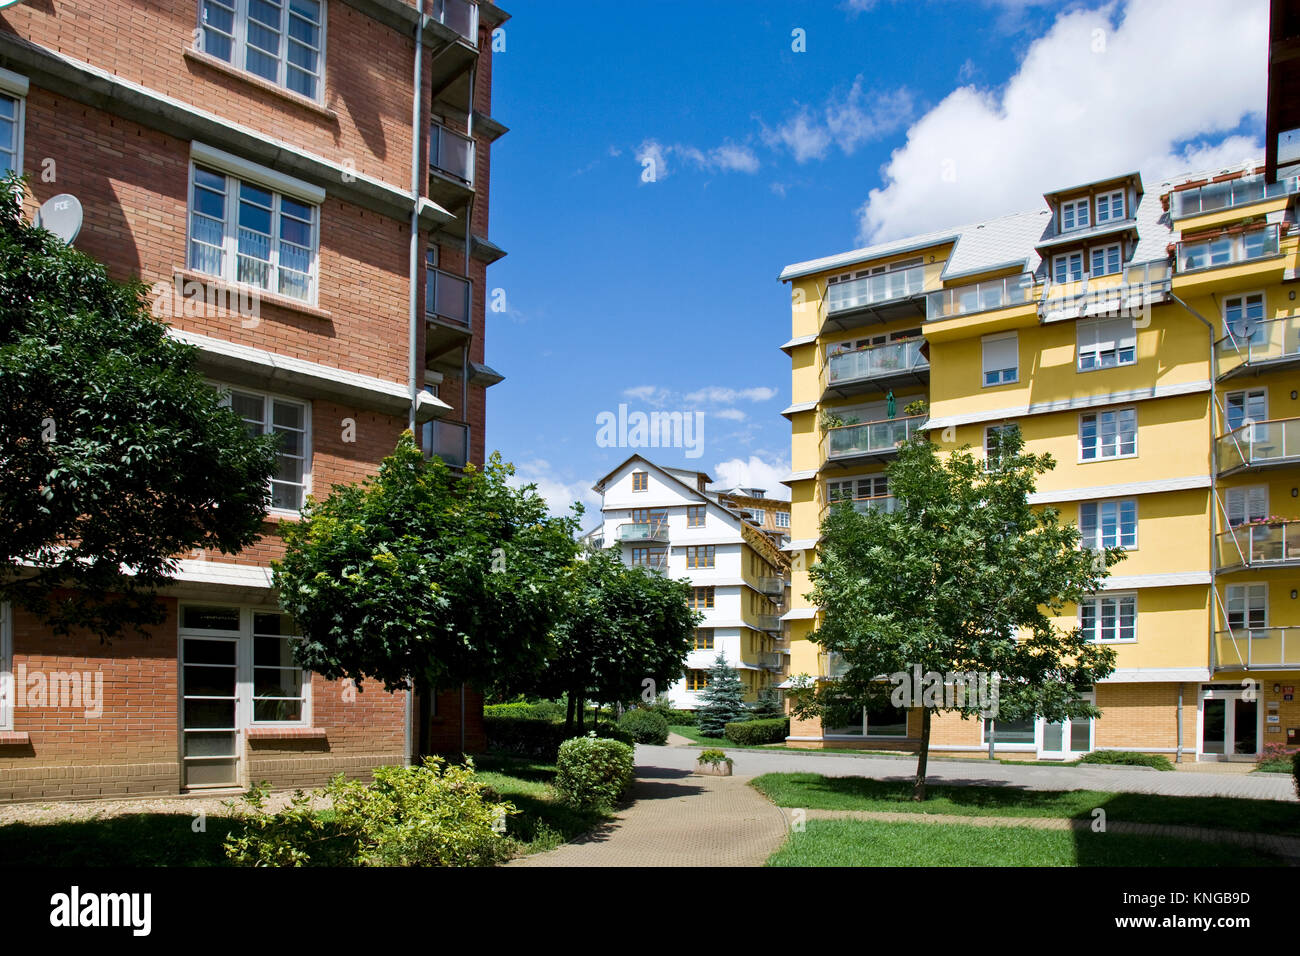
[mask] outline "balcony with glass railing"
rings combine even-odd
[[[1217,566],[1220,573],[1250,568],[1300,566],[1300,519],[1284,519],[1280,518],[1238,525],[1222,532],[1217,536],[1218,556]]]
[[[883,460],[896,454],[899,446],[920,428],[928,418],[924,415],[906,417],[860,423],[848,423],[827,429],[822,439],[822,459],[828,461],[845,461],[857,459]]]
[[[897,499],[892,494],[859,498],[832,498],[829,503],[829,507],[833,508],[843,505],[849,506],[858,513],[874,512],[893,513],[897,508]]]
[[[1171,215],[1174,220],[1178,220],[1268,200],[1287,197],[1300,191],[1300,179],[1293,177],[1273,182],[1266,182],[1263,177],[1256,176],[1208,184],[1190,189],[1175,191],[1171,197]]]
[[[920,265],[878,273],[828,285],[826,292],[826,318],[823,324],[823,333],[836,328],[842,329],[873,322],[886,322],[909,316],[925,317],[925,301],[923,294],[937,288],[942,265]]]
[[[426,316],[467,328],[470,328],[470,308],[471,284],[468,279],[436,268],[428,268],[426,272]]]
[[[434,419],[423,426],[423,446],[426,457],[438,456],[449,467],[462,468],[469,462],[470,446],[470,428],[469,424]]]
[[[644,541],[665,542],[669,541],[669,528],[666,522],[628,522],[619,525],[616,530],[616,539],[621,542],[640,542]]]
[[[778,598],[783,597],[785,589],[785,579],[778,576],[763,576],[756,579],[757,588],[761,593]]]
[[[1222,476],[1250,469],[1263,469],[1300,463],[1300,417],[1247,423],[1216,439],[1216,465],[1218,474]]]
[[[778,652],[761,652],[756,655],[756,662],[758,666],[768,671],[775,673],[781,673],[784,668],[784,655]]]
[[[1137,316],[1139,311],[1166,300],[1171,289],[1172,266],[1167,258],[1138,263],[1130,263],[1117,272],[1098,275],[1087,273],[1078,278],[1060,282],[1050,279],[1043,288],[1040,303],[1040,315],[1048,321],[1089,316]]]
[[[430,176],[430,198],[435,202],[445,204],[469,194],[474,184],[475,146],[473,140],[438,123],[432,123],[430,128],[429,157],[430,168],[439,175]]]
[[[840,653],[833,651],[822,651],[817,654],[819,674],[822,678],[838,679],[844,676],[849,670],[849,666]]]
[[[1181,274],[1245,263],[1270,258],[1279,255],[1279,229],[1277,224],[1271,224],[1261,229],[1197,240],[1186,240],[1178,243],[1176,254],[1177,272]]]
[[[781,633],[783,625],[780,616],[775,614],[758,614],[755,618],[758,629],[777,634]]]
[[[901,384],[926,384],[929,380],[930,365],[922,349],[925,341],[919,337],[856,349],[845,349],[834,352],[828,356],[822,375],[823,392],[845,396],[872,391],[887,391]]]
[[[1034,302],[1033,276],[1027,273],[1019,275],[937,290],[927,294],[927,322],[963,315],[979,313]]]
[[[1237,327],[1228,326],[1228,333],[1216,343],[1219,379],[1228,378],[1236,375],[1263,370],[1273,371],[1300,365],[1300,314],[1264,321],[1245,321]]]
[[[1257,628],[1241,626],[1215,632],[1212,650],[1212,668],[1215,672],[1258,669],[1300,669],[1300,627],[1290,626]]]
[[[478,28],[478,5],[468,0],[433,0],[431,15],[432,20],[450,29],[463,39],[477,46]]]

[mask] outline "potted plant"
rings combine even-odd
[[[705,775],[732,776],[733,760],[726,755],[724,751],[716,749],[706,749],[700,752],[697,762],[696,773]]]

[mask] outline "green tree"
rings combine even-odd
[[[164,610],[155,594],[177,571],[176,556],[202,547],[233,554],[256,540],[269,502],[269,481],[274,469],[275,438],[253,435],[196,369],[197,350],[168,337],[165,326],[152,317],[144,284],[112,281],[103,266],[22,218],[22,181],[9,177],[0,182],[0,599],[31,611],[60,634],[82,626],[106,640],[130,627],[141,632],[163,621]]]
[[[750,715],[744,701],[744,689],[736,670],[728,664],[723,654],[719,653],[713,666],[709,669],[706,687],[698,694],[704,703],[698,712],[697,725],[701,734],[710,737],[721,737],[726,723],[748,719]]]
[[[389,690],[407,687],[411,680],[422,691],[465,683],[485,689],[543,668],[552,653],[551,631],[562,604],[562,584],[575,557],[578,515],[554,518],[533,485],[515,489],[507,481],[515,470],[494,453],[482,471],[470,465],[457,476],[438,458],[426,460],[407,431],[371,481],[335,487],[328,499],[307,504],[301,522],[285,527],[286,556],[272,568],[282,607],[295,618],[305,637],[296,654],[301,664],[329,679],[378,680]]]
[[[807,678],[800,679],[793,706],[797,715],[835,718],[836,712],[889,702],[902,685],[880,680],[882,675],[970,672],[1000,675],[998,711],[1012,717],[1056,720],[1097,716],[1096,708],[1078,698],[1078,690],[1106,677],[1114,667],[1114,650],[1095,644],[1078,628],[1063,630],[1052,622],[1067,606],[1094,592],[1124,552],[1117,548],[1096,552],[1081,547],[1078,528],[1062,522],[1057,508],[1032,508],[1028,501],[1037,476],[1055,467],[1051,456],[1026,454],[1018,430],[1004,432],[991,469],[965,447],[943,456],[923,433],[904,443],[889,470],[890,491],[898,500],[894,511],[857,512],[846,505],[835,506],[824,521],[818,561],[809,569],[814,589],[808,597],[823,613],[813,640],[842,661],[843,674],[813,687]],[[913,798],[924,801],[932,711],[957,711],[964,717],[982,716],[981,701],[939,695],[921,708],[921,736]]]
[[[653,700],[657,690],[678,679],[692,644],[693,631],[702,616],[689,608],[690,582],[673,580],[660,573],[623,564],[616,549],[590,551],[570,568],[563,588],[564,606],[554,629],[555,649],[543,672],[525,676],[519,689],[547,698],[567,697],[566,730],[572,730],[576,719],[580,731],[583,727],[583,701],[592,700],[599,704],[625,703],[640,698]]]

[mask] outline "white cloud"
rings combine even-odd
[[[559,516],[568,515],[572,504],[576,501],[582,502],[586,509],[582,521],[584,530],[596,522],[602,499],[592,490],[590,481],[569,481],[560,476],[548,461],[540,458],[516,464],[516,474],[509,479],[509,484],[516,488],[535,483],[538,492],[546,501],[552,514]]]
[[[736,421],[744,421],[747,417],[746,413],[741,410],[733,408],[724,408],[713,413],[714,416],[721,419]]]
[[[851,155],[860,144],[885,136],[905,124],[913,112],[913,96],[905,89],[866,93],[863,88],[863,76],[858,75],[846,93],[833,95],[824,106],[819,118],[806,106],[776,129],[762,128],[763,141],[771,148],[787,148],[798,163],[824,158],[830,147],[835,144],[845,155]]]
[[[860,241],[876,242],[1037,207],[1045,191],[1137,168],[1152,185],[1166,174],[1225,156],[1238,163],[1261,147],[1232,133],[1265,107],[1268,23],[1267,0],[1130,0],[1125,4],[1060,14],[1048,32],[1031,43],[1017,72],[1000,91],[958,87],[908,130],[906,143],[894,152],[882,171],[885,186],[873,190],[859,211]]]
[[[755,402],[768,401],[777,395],[777,390],[769,387],[754,387],[742,389],[735,389],[716,386],[709,386],[702,389],[689,393],[684,396],[685,401],[692,404],[707,403],[726,404],[728,405],[740,400]]]
[[[751,456],[747,459],[735,458],[717,463],[714,467],[712,474],[717,488],[750,487],[765,489],[768,496],[780,500],[790,500],[790,489],[779,481],[790,472],[788,464],[783,462],[768,462],[756,456]]]
[[[665,179],[670,173],[669,156],[673,157],[675,166],[678,161],[706,172],[733,172],[756,173],[760,167],[759,159],[749,147],[727,141],[716,147],[706,150],[686,144],[664,144],[653,138],[646,138],[634,152],[636,160],[644,170],[653,170],[653,180]]]
[[[660,390],[657,386],[649,385],[644,385],[627,388],[621,393],[626,397],[644,401],[649,401],[657,395]]]

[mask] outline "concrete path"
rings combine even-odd
[[[510,862],[509,866],[549,867],[760,866],[786,839],[787,825],[783,812],[738,777],[693,776],[688,771],[654,766],[654,753],[646,763],[643,751],[669,748],[638,748],[637,781],[634,792],[636,802],[594,833],[554,850]],[[696,757],[692,750],[689,763],[693,766]]]

